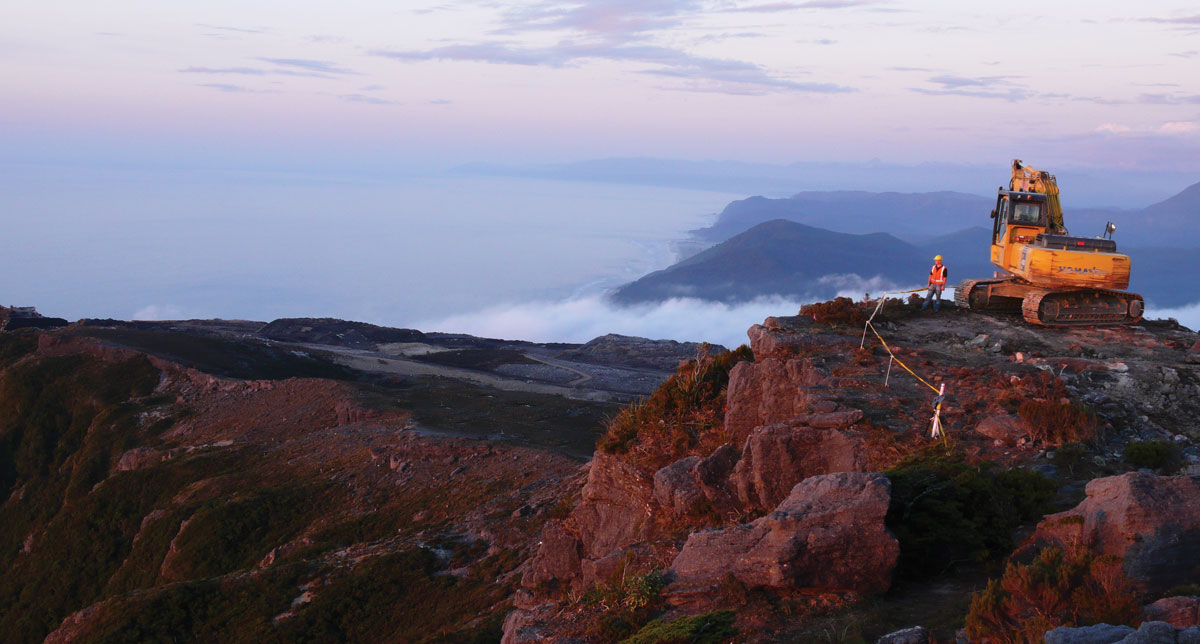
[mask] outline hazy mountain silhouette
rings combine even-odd
[[[924,283],[933,255],[942,254],[950,272],[951,286],[966,278],[992,276],[996,268],[989,262],[990,228],[974,227],[943,235],[922,244],[911,244],[887,233],[855,234],[831,231],[777,218],[760,224],[665,269],[647,275],[614,291],[613,300],[626,304],[661,301],[677,297],[689,297],[722,302],[740,302],[773,295],[804,299],[833,297],[840,291],[921,287]],[[1194,249],[1118,247],[1132,257],[1134,270],[1130,289],[1142,294],[1153,306],[1170,307],[1190,304],[1198,298],[1193,276],[1200,270],[1200,253]]]
[[[993,201],[979,196],[953,192],[941,192],[908,194],[891,192],[834,191],[830,192],[804,192],[787,199],[772,199],[754,197],[730,203],[720,214],[713,226],[692,232],[696,237],[713,242],[723,241],[758,224],[775,219],[785,219],[838,232],[859,233],[887,231],[899,238],[916,241],[967,227],[986,219]]]
[[[766,295],[801,297],[829,297],[846,288],[858,288],[861,280],[879,277],[890,285],[922,285],[935,251],[945,255],[953,281],[960,271],[984,271],[980,260],[949,250],[934,251],[929,247],[912,245],[886,233],[854,234],[831,231],[777,218],[756,226],[666,269],[652,273],[617,290],[613,296],[618,302],[629,303],[664,300],[673,297],[689,297],[728,302],[743,301]],[[966,246],[969,239],[987,238],[982,229],[972,229],[950,236],[956,246]]]

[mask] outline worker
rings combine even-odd
[[[939,254],[934,257],[934,264],[931,269],[928,280],[928,291],[921,310],[925,310],[928,306],[931,300],[936,296],[936,300],[934,300],[934,312],[938,311],[940,307],[941,297],[947,281],[948,275],[948,268],[942,264],[943,257]]]

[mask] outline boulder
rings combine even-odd
[[[801,355],[809,348],[849,344],[848,338],[840,336],[822,333],[810,333],[801,331],[802,325],[798,323],[779,324],[782,318],[768,318],[767,323],[775,322],[777,326],[754,325],[747,330],[751,348],[756,360],[768,358],[786,359]]]
[[[727,495],[726,486],[729,476],[735,467],[741,456],[741,451],[733,445],[726,443],[718,448],[709,456],[697,462],[694,470],[697,481],[707,498],[711,501],[717,501]]]
[[[929,635],[928,630],[920,626],[916,626],[884,635],[877,640],[875,644],[929,644]]]
[[[799,415],[816,411],[818,406],[828,412],[837,407],[832,402],[832,392],[824,383],[829,374],[811,358],[783,360],[772,358],[757,358],[756,362],[741,362],[732,369],[726,395],[725,429],[727,436],[740,443],[754,427],[789,421]]]
[[[988,417],[976,426],[975,431],[979,434],[991,439],[1002,441],[1005,445],[1014,446],[1020,439],[1029,437],[1031,432],[1028,423],[1020,417],[1006,414],[1001,414],[994,416]]]
[[[165,460],[166,454],[155,449],[147,447],[137,447],[124,452],[119,459],[115,469],[117,472],[138,470],[155,465]]]
[[[1045,633],[1044,640],[1045,644],[1112,644],[1120,641],[1136,631],[1132,627],[1121,625],[1111,625],[1103,623],[1084,627],[1059,627]]]
[[[695,514],[707,505],[718,510],[732,508],[733,498],[728,489],[729,476],[740,456],[740,451],[731,444],[724,444],[704,459],[697,456],[685,457],[659,470],[654,476],[654,499],[661,505],[680,517]]]
[[[1190,627],[1185,629],[1181,630],[1176,633],[1176,640],[1177,644],[1200,644],[1200,627]]]
[[[542,530],[538,549],[521,579],[521,585],[526,588],[535,588],[540,585],[556,582],[573,582],[581,577],[581,543],[577,536],[569,531],[561,521],[551,520],[545,524]]]
[[[1193,582],[1200,574],[1200,482],[1187,476],[1162,477],[1149,473],[1135,472],[1092,480],[1085,488],[1087,498],[1072,510],[1046,516],[1021,550],[1027,552],[1047,545],[1088,547],[1098,554],[1123,557],[1124,574],[1150,592],[1159,592],[1172,587]]]
[[[700,460],[700,456],[691,456],[679,460],[658,470],[653,477],[653,492],[655,500],[664,507],[670,509],[676,516],[685,516],[692,513],[706,501],[706,497],[700,486],[695,469]]]
[[[1166,622],[1176,628],[1181,629],[1200,625],[1200,597],[1190,596],[1176,596],[1161,599],[1143,607],[1142,612],[1145,620],[1150,621]]]
[[[587,481],[583,488],[581,502],[572,514],[578,528],[585,558],[597,559],[617,549],[648,539],[653,531],[652,491],[654,483],[635,469],[614,456],[597,451],[590,466]]]
[[[797,483],[811,476],[828,473],[862,471],[865,467],[865,447],[863,439],[831,428],[819,428],[803,424],[791,423],[771,425],[755,428],[746,439],[741,458],[730,477],[730,484],[744,508],[772,509],[787,497]],[[845,420],[861,418],[861,411],[855,416],[846,416]],[[813,416],[826,417],[834,414]]]
[[[1136,631],[1119,640],[1117,644],[1177,644],[1176,629],[1166,622],[1147,621],[1142,623]]]
[[[795,485],[788,496],[773,512],[750,523],[727,528],[692,533],[670,567],[676,579],[671,588],[682,592],[700,586],[715,587],[729,574],[749,588],[806,588],[870,593],[888,590],[898,554],[898,542],[885,528],[884,521],[890,499],[890,483],[884,475],[871,473],[839,473],[811,477]]]

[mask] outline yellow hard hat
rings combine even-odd
[[[943,259],[941,255],[939,254],[938,256],[937,254],[934,258],[935,261],[939,261]]]

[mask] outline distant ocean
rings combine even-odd
[[[673,262],[672,241],[709,222],[729,201],[747,196],[695,190],[512,178],[432,177],[361,180],[338,180],[299,175],[109,169],[101,172],[35,169],[6,173],[2,188],[0,250],[7,268],[0,273],[0,305],[34,305],[51,316],[165,319],[217,317],[266,320],[291,316],[329,316],[401,327],[513,304],[591,296]]]

